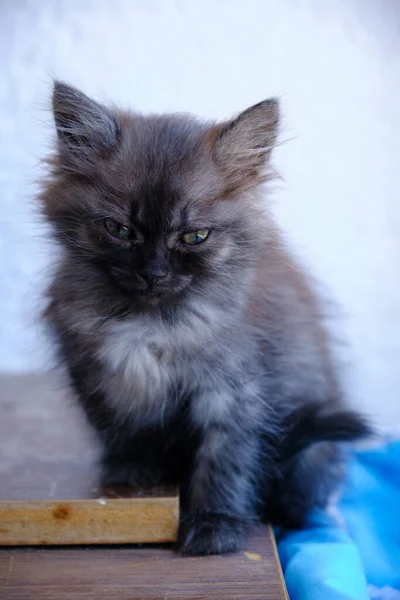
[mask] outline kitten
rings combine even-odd
[[[72,87],[56,81],[52,98],[58,139],[56,152],[49,162],[50,173],[40,198],[44,212],[63,250],[50,289],[46,317],[58,341],[60,353],[81,404],[104,446],[103,469],[105,483],[148,487],[162,482],[181,485],[182,513],[179,537],[180,551],[193,555],[236,551],[242,546],[248,526],[264,518],[288,526],[301,526],[307,510],[316,504],[324,506],[338,479],[342,458],[333,440],[357,438],[368,430],[357,414],[344,411],[335,368],[320,314],[319,304],[304,275],[286,249],[272,219],[263,207],[262,184],[273,176],[269,160],[278,134],[279,106],[274,98],[257,104],[230,121],[217,124],[203,122],[186,115],[146,116],[103,106]]]

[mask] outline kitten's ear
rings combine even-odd
[[[279,102],[275,98],[266,100],[247,109],[234,119],[212,129],[211,136],[212,154],[215,161],[232,185],[236,187],[247,187],[258,183],[268,178],[268,163],[271,152],[276,143],[279,123]]]
[[[111,149],[116,145],[119,135],[119,124],[108,108],[96,102],[75,88],[55,80],[52,101],[53,111],[60,147],[63,152],[74,156],[78,159],[94,159],[94,155],[103,153]]]

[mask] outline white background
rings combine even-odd
[[[46,266],[54,249],[44,242],[31,208],[35,190],[34,181],[40,173],[39,158],[48,150],[53,135],[48,107],[52,76],[63,78],[99,99],[108,99],[144,111],[191,111],[210,118],[225,117],[271,95],[280,95],[284,117],[281,140],[289,140],[276,151],[275,161],[284,179],[274,194],[274,208],[295,248],[343,309],[339,323],[335,326],[349,346],[343,348],[349,397],[357,405],[363,407],[383,425],[394,428],[400,424],[400,4],[395,0],[196,0],[108,0],[0,0],[0,370],[20,372],[42,369],[51,364],[52,354],[36,322]]]

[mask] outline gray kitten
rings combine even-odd
[[[300,527],[308,510],[316,504],[324,506],[338,478],[341,459],[334,440],[350,440],[366,433],[367,427],[356,414],[345,411],[317,300],[305,276],[286,249],[277,228],[262,204],[262,184],[273,176],[269,160],[278,134],[279,106],[274,98],[257,104],[230,121],[214,124],[185,115],[146,116],[103,106],[72,87],[56,81],[52,100],[58,137],[56,152],[49,162],[50,173],[41,196],[42,207],[63,250],[50,290],[47,316],[79,400],[102,443],[104,483],[144,486],[166,483],[181,485],[182,511],[179,540],[180,550],[195,555],[239,550],[249,525],[265,518],[290,527]]]

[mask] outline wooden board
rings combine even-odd
[[[178,516],[179,512],[177,497],[155,497],[153,498],[135,498],[118,500],[102,498],[98,500],[74,500],[66,502],[50,501],[0,502],[0,545],[37,545],[137,543],[143,542],[150,543],[172,542],[176,539]]]
[[[99,486],[96,462],[98,449],[79,411],[58,380],[53,377],[32,376],[23,378],[2,377],[0,383],[0,545],[138,543],[173,542],[176,538],[179,516],[179,500],[177,490],[162,489],[136,492],[113,488],[104,489]]]
[[[276,560],[273,541],[268,527],[262,527],[249,538],[245,551],[233,555],[196,558],[182,557],[170,548],[161,546],[151,547],[129,547],[45,548],[34,551],[26,549],[0,550],[0,600],[193,600],[288,600],[279,566]]]

